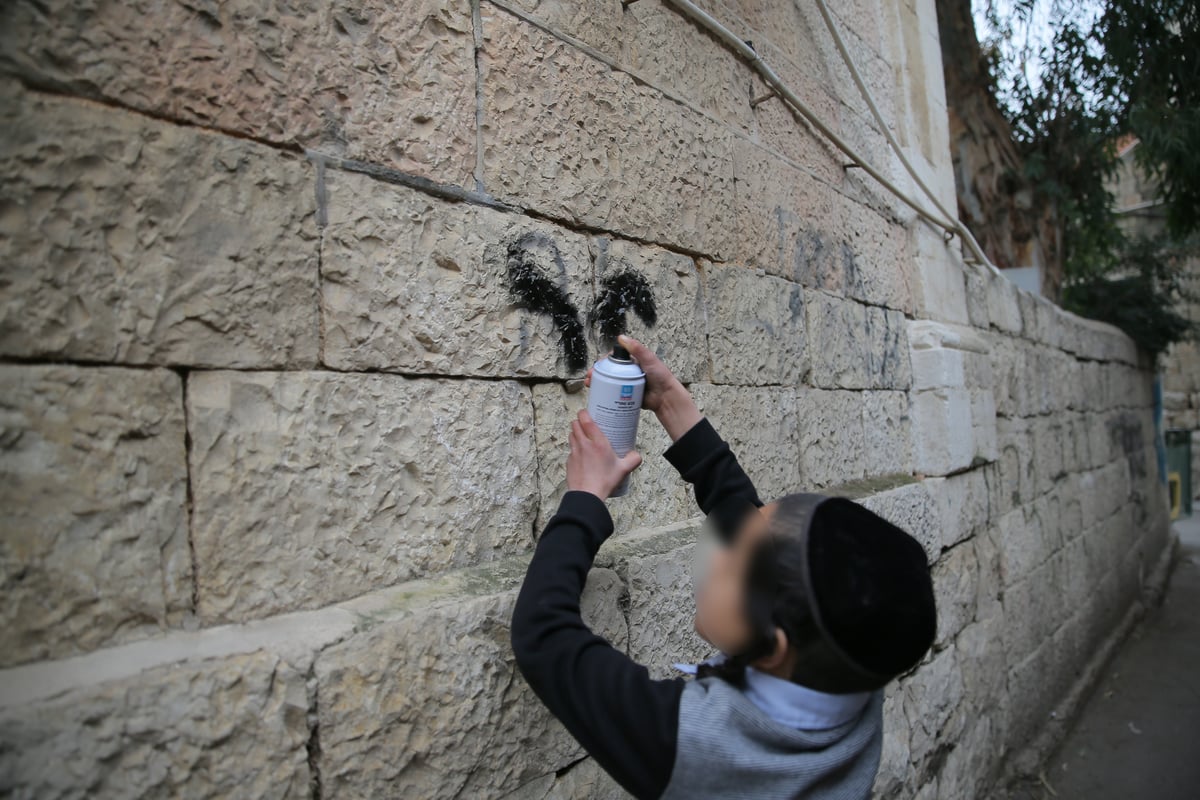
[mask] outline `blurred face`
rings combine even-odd
[[[777,505],[772,503],[751,514],[744,520],[730,546],[724,547],[712,533],[705,534],[711,539],[701,554],[697,582],[695,628],[700,636],[724,653],[735,653],[744,648],[751,634],[744,609],[745,583],[751,556],[766,533],[769,521]]]

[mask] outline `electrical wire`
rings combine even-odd
[[[877,106],[872,93],[866,85],[837,28],[825,0],[816,0],[816,4],[840,54],[871,113],[887,140],[892,149],[916,184],[933,203],[937,210],[954,223],[954,229],[967,245],[976,260],[992,269],[997,269],[990,261],[973,235],[958,218],[945,207],[935,193],[929,188],[910,161],[888,126]]]
[[[824,19],[844,60],[888,142],[918,186],[933,202],[941,216],[932,212],[902,189],[864,158],[836,133],[798,96],[790,89],[767,63],[763,61],[751,44],[741,39],[721,23],[689,0],[665,0],[666,3],[707,30],[749,63],[778,97],[792,107],[856,165],[861,168],[898,199],[912,209],[918,216],[951,235],[960,236],[978,261],[991,269],[996,270],[966,227],[944,207],[920,177],[886,124],[834,25],[823,0],[817,0]]]

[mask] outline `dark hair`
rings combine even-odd
[[[778,500],[766,533],[751,555],[745,582],[745,614],[752,634],[747,646],[721,663],[700,668],[697,677],[714,676],[744,687],[746,667],[775,650],[777,629],[783,631],[798,659],[791,680],[815,690],[832,693],[846,693],[877,689],[916,664],[929,648],[935,636],[936,613],[928,564],[923,548],[905,532],[849,500],[809,494],[791,494]]]

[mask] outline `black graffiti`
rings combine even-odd
[[[610,347],[619,335],[626,332],[628,313],[632,312],[649,327],[653,327],[657,320],[657,311],[651,287],[645,277],[627,267],[602,279],[596,301],[589,315],[589,323],[598,331],[602,347]]]
[[[514,306],[550,318],[559,334],[559,343],[566,366],[573,372],[581,370],[587,365],[587,344],[583,322],[564,285],[567,271],[561,254],[552,238],[528,231],[505,244],[507,284]],[[627,265],[601,278],[599,290],[587,321],[597,330],[602,348],[611,347],[617,336],[627,330],[628,316],[631,312],[650,328],[657,323],[657,309],[651,286],[645,277]],[[557,279],[547,269],[546,260],[552,263]]]
[[[537,314],[549,316],[560,335],[560,346],[566,366],[572,371],[582,370],[587,365],[587,346],[584,328],[579,315],[566,290],[545,273],[539,264],[536,253],[540,249],[547,251],[561,276],[566,273],[560,252],[552,239],[529,231],[509,243],[506,250],[508,287],[515,304],[519,307]]]

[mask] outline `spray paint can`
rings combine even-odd
[[[616,345],[612,355],[597,362],[593,368],[588,401],[588,412],[609,441],[618,456],[624,456],[635,448],[636,436],[645,385],[645,374],[624,348]],[[629,475],[612,493],[611,497],[625,496],[629,489]]]

